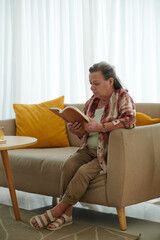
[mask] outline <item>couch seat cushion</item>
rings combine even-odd
[[[79,148],[77,147],[64,147],[62,148],[46,148],[20,149],[12,150],[8,151],[11,165],[16,189],[27,192],[36,193],[45,195],[59,197],[60,195],[60,181],[62,168],[64,163],[68,158],[72,154]],[[97,177],[91,181],[86,193],[80,201],[90,203],[98,204],[107,205],[106,194],[106,175],[97,175]],[[0,181],[3,186],[7,186],[6,179],[2,165],[2,162],[0,158]]]
[[[24,149],[12,150],[8,151],[14,179],[16,189],[23,190],[23,191],[39,193],[52,196],[51,195],[55,196],[59,195],[60,180],[62,167],[64,163],[70,155],[74,153],[78,148],[76,147],[62,147],[60,148],[42,148]]]

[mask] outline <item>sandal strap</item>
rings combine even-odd
[[[53,217],[51,212],[52,211],[48,210],[46,212],[51,222],[53,222],[57,219]]]
[[[53,225],[55,228],[58,228],[64,224],[64,222],[59,218],[58,217],[55,221],[49,224],[49,225],[51,229]]]
[[[52,227],[54,225],[56,228],[60,226],[57,222],[53,222],[55,223],[52,223]]]
[[[43,213],[42,215],[39,216],[42,218],[42,219],[46,227],[47,224],[48,226],[48,221],[47,221],[45,216],[44,215]]]
[[[71,222],[72,220],[72,216],[70,216],[70,217],[65,214],[60,215],[65,219],[65,223]]]
[[[40,228],[43,228],[43,225],[39,217],[40,216],[36,216],[34,217]]]
[[[58,222],[61,226],[64,222],[59,218],[57,219],[56,220],[54,223]]]

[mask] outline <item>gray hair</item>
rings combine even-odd
[[[116,74],[116,72],[115,67],[103,61],[104,62],[97,63],[92,66],[89,68],[89,72],[91,73],[99,71],[101,71],[103,75],[105,80],[107,81],[108,79],[112,77],[114,80],[114,89],[119,89],[123,88],[120,80]]]

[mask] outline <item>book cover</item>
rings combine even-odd
[[[63,109],[63,110],[59,108],[53,107],[50,108],[51,111],[60,117],[67,122],[70,123],[78,122],[83,124],[83,121],[85,121],[89,122],[89,118],[76,107],[74,106],[68,106]]]

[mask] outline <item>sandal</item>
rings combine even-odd
[[[33,216],[30,220],[30,224],[33,228],[38,229],[46,227],[49,223],[46,218],[44,214],[40,214],[42,215]],[[57,219],[53,217],[51,212],[52,211],[48,210],[46,212],[50,221],[51,222],[53,222]],[[35,219],[38,225],[38,227],[35,227],[33,223],[32,224],[33,219]]]
[[[48,225],[47,229],[51,231],[55,231],[62,228],[62,227],[72,224],[72,216],[70,216],[70,217],[65,214],[63,214],[53,222]],[[61,220],[60,217],[63,217],[64,219],[64,221]],[[55,227],[52,227],[53,226]]]

